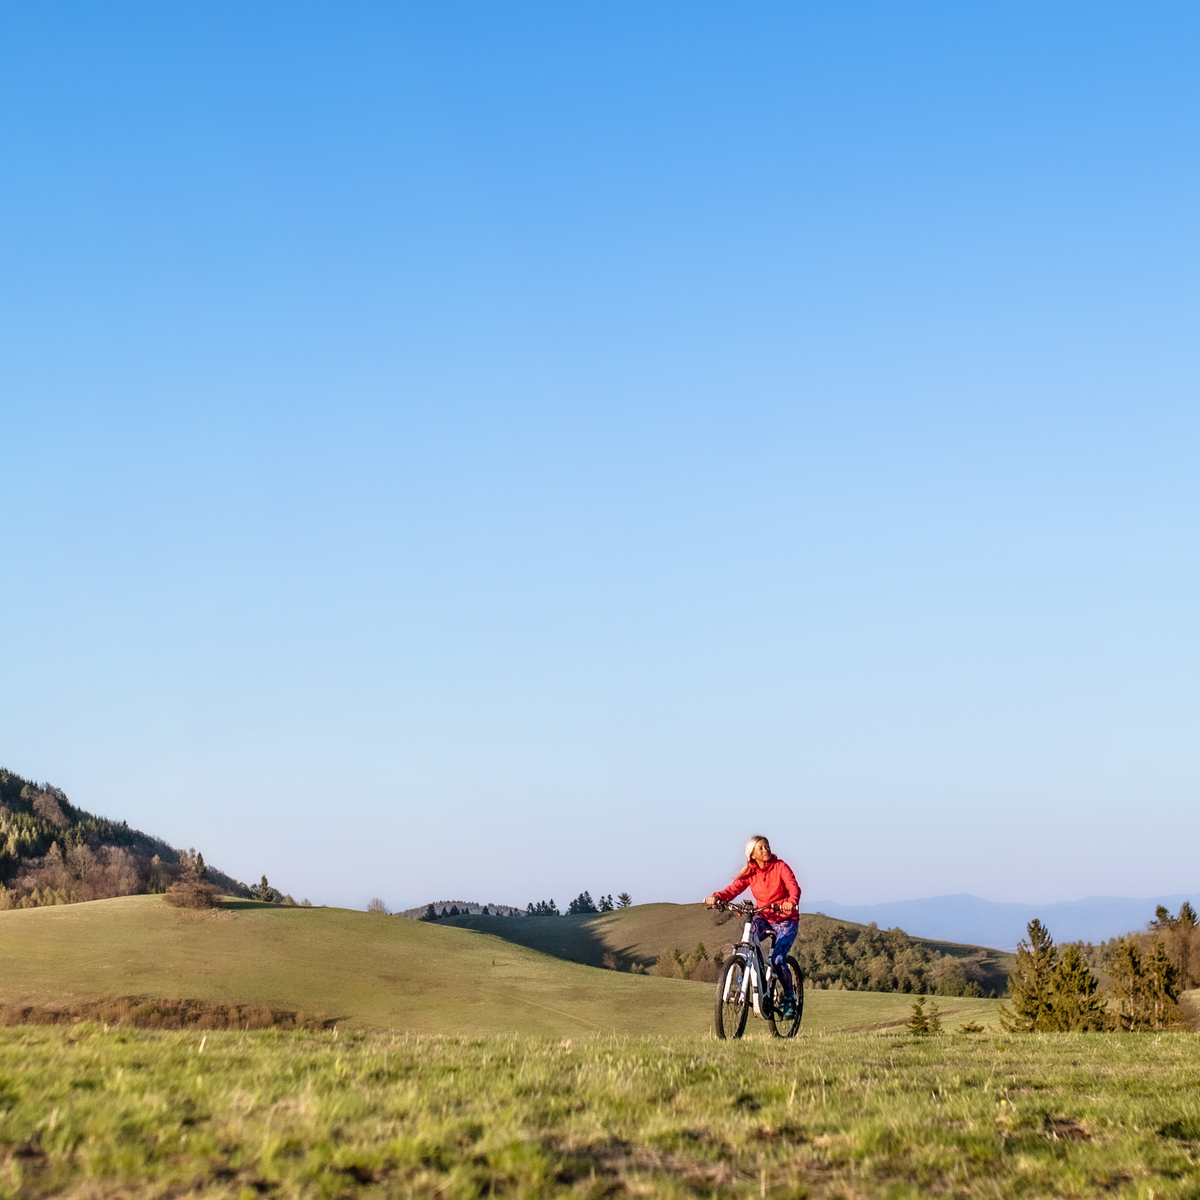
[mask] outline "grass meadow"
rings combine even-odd
[[[726,1044],[707,1036],[457,1037],[367,1033],[161,1032],[80,1027],[0,1029],[0,1197],[257,1197],[509,1196],[980,1197],[1111,1196],[1145,1200],[1200,1196],[1200,1052],[1194,1035],[947,1035],[920,1039],[901,1033],[805,1033],[788,1043],[757,1036]]]
[[[512,1033],[571,1036],[599,1033],[631,1035],[702,1033],[710,1027],[713,985],[594,969],[481,932],[340,909],[282,907],[245,901],[226,902],[217,910],[175,910],[157,896],[134,896],[65,906],[0,912],[0,1005],[78,1005],[114,996],[184,999],[294,1011],[359,1029],[466,1035]],[[880,993],[809,991],[806,1001],[805,1027],[822,1030],[887,1028],[906,1021],[911,998]],[[941,998],[948,1019],[994,1023],[996,1001]]]
[[[354,912],[234,902],[212,912],[177,910],[150,896],[0,913],[0,1018],[19,1022],[30,1004],[98,1016],[98,1021],[62,1025],[0,1024],[0,1200],[218,1197],[550,1196],[909,1197],[1200,1197],[1200,1040],[1193,1034],[1007,1036],[998,1029],[996,1000],[938,997],[946,1033],[918,1039],[905,1032],[911,995],[807,990],[803,1030],[793,1042],[773,1040],[754,1018],[743,1042],[720,1043],[710,1034],[713,985],[592,968],[483,932]],[[227,1008],[232,1021],[281,1010],[309,1029],[157,1030],[113,1025],[105,1013],[133,1014],[129,996]],[[635,948],[682,935],[696,914],[631,912],[606,928],[606,944]],[[985,1027],[980,1034],[954,1032],[967,1021]]]

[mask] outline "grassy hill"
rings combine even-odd
[[[534,1033],[558,1036],[595,1032],[631,1034],[702,1033],[709,1028],[713,985],[595,969],[487,933],[339,909],[283,907],[233,899],[214,911],[174,910],[157,896],[131,896],[66,906],[0,912],[0,1003],[64,1004],[118,995],[197,999],[317,1012],[359,1027],[422,1033]],[[866,1030],[899,1026],[909,1017],[910,997],[880,993],[817,991],[807,996],[804,1031]],[[992,1025],[997,1004],[984,999],[940,1000],[947,1023],[971,1019]],[[625,945],[654,924],[654,914],[628,910],[616,924]],[[563,931],[573,928],[568,919],[557,920]],[[756,1034],[766,1029],[762,1022],[751,1022]],[[682,935],[686,924],[665,927]]]
[[[702,941],[710,954],[718,949],[725,951],[741,936],[742,920],[727,912],[713,913],[702,904],[654,903],[604,914],[554,917],[489,917],[474,915],[445,918],[438,924],[481,931],[571,961],[598,967],[615,962],[627,971],[632,964],[648,970],[661,957],[677,948],[686,953]],[[984,989],[1003,993],[1013,955],[998,950],[913,938],[913,942],[935,956],[945,954],[977,965],[985,980]],[[813,936],[821,927],[834,924],[863,928],[817,914],[802,914],[800,941]]]

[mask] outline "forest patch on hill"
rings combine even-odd
[[[224,894],[249,897],[252,889],[204,863],[194,851],[180,851],[158,838],[74,806],[60,788],[26,779],[0,768],[0,909],[36,907],[154,892],[166,892],[183,877],[195,872],[197,859],[207,881]]]

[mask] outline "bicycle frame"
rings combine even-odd
[[[742,913],[746,917],[741,940],[733,946],[731,953],[735,955],[740,954],[746,959],[747,969],[742,978],[739,1000],[743,1004],[750,1003],[756,1016],[765,1018],[766,1014],[762,1010],[761,997],[770,994],[769,987],[775,975],[770,957],[764,955],[762,942],[755,928],[755,917],[769,910],[742,906],[730,905],[731,910]],[[729,1002],[731,998],[728,993],[732,982],[732,974],[726,980],[723,1002]]]

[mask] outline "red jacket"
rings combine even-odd
[[[713,894],[718,902],[731,902],[749,887],[757,907],[778,905],[782,912],[765,914],[767,919],[774,924],[797,918],[801,890],[791,869],[784,861],[773,855],[762,868],[752,859],[728,887]]]

